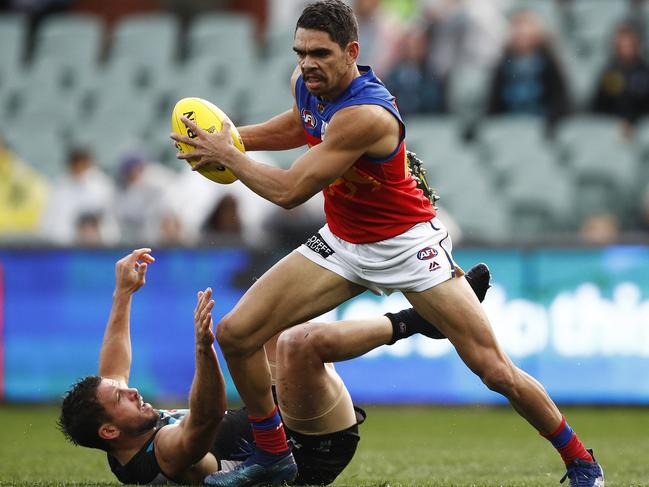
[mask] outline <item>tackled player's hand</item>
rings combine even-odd
[[[145,276],[149,264],[156,261],[150,254],[152,249],[148,248],[141,248],[134,251],[130,254],[117,261],[115,268],[116,280],[116,293],[122,293],[133,294],[145,284]]]
[[[195,332],[197,345],[202,345],[209,348],[214,343],[215,339],[213,328],[213,322],[211,312],[215,303],[213,299],[211,299],[212,291],[210,287],[197,293],[197,304],[194,313]]]

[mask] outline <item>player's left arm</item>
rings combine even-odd
[[[156,438],[156,457],[163,471],[173,478],[180,478],[191,466],[195,466],[198,462],[205,462],[205,456],[209,451],[227,406],[224,380],[213,344],[215,340],[211,312],[213,308],[212,290],[210,288],[198,293],[198,301],[194,313],[195,335],[195,360],[196,366],[189,399],[189,412],[182,422],[162,428]]]
[[[328,125],[325,141],[313,147],[295,161],[289,169],[282,169],[259,163],[242,153],[233,145],[229,132],[229,123],[225,122],[221,133],[210,134],[201,130],[189,120],[182,120],[197,134],[201,148],[193,153],[193,157],[200,156],[202,160],[194,166],[194,170],[210,165],[221,165],[230,169],[243,183],[260,196],[284,208],[292,208],[301,204],[341,176],[362,156],[369,155],[378,157],[387,155],[393,151],[399,140],[399,126],[397,120],[384,108],[374,105],[359,105],[346,108],[337,112]],[[192,139],[179,137],[180,142],[192,143]],[[185,158],[183,153],[179,158]]]
[[[124,257],[117,262],[115,268],[116,281],[111,310],[105,332],[100,352],[99,363],[99,375],[106,378],[111,378],[128,385],[131,363],[130,314],[132,295],[145,284],[145,277],[148,265],[156,260],[150,255],[151,249],[147,248],[141,248]]]

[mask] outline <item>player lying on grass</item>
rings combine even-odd
[[[66,395],[63,401],[59,425],[66,437],[73,443],[106,451],[110,468],[121,482],[135,484],[168,482],[199,483],[212,473],[233,468],[252,451],[252,434],[246,409],[226,410],[225,385],[214,348],[214,334],[211,313],[214,303],[211,289],[199,292],[194,317],[196,340],[196,369],[190,393],[188,410],[159,410],[146,403],[136,388],[128,386],[131,364],[130,311],[132,296],[144,283],[148,265],[154,262],[149,248],[136,250],[116,263],[116,284],[112,307],[100,353],[99,375],[87,377],[77,382]],[[305,323],[282,333],[268,343],[266,347],[277,383],[277,398],[299,471],[295,484],[327,484],[333,481],[353,458],[360,436],[358,426],[365,418],[364,412],[354,406],[345,385],[330,362],[359,356],[374,348],[421,332],[433,338],[444,338],[438,330],[424,321],[411,308],[398,313],[367,320],[350,320],[335,324]],[[479,299],[483,300],[489,285],[489,270],[482,264],[471,269],[466,276]]]

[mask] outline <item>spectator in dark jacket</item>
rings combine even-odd
[[[488,114],[529,114],[545,117],[550,125],[568,111],[568,97],[567,84],[546,32],[538,16],[531,11],[519,11],[513,17],[511,23],[511,35],[500,60],[495,69],[491,84],[488,110]]]
[[[443,80],[435,74],[428,63],[428,40],[425,30],[421,27],[413,25],[409,31],[404,34],[402,41],[402,58],[393,68],[384,80],[387,87],[395,97],[401,114],[405,116],[414,114],[437,113],[445,111],[445,97]]]
[[[591,106],[594,112],[618,116],[630,123],[634,123],[641,117],[649,112],[649,66],[642,55],[641,49],[642,43],[638,33],[630,24],[624,24],[618,28],[613,40],[613,52],[611,57],[599,78],[595,95]]]

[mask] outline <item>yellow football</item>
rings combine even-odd
[[[195,97],[190,97],[179,100],[172,111],[172,132],[193,138],[197,136],[180,120],[183,116],[192,121],[200,128],[210,133],[221,130],[223,121],[228,119],[227,115],[220,109],[209,101]],[[206,168],[197,170],[202,175],[215,182],[223,184],[230,184],[238,179],[228,168]],[[242,152],[246,151],[240,135],[235,126],[231,125],[231,134],[234,145]],[[181,152],[191,152],[195,149],[187,144],[176,142],[177,149]],[[186,161],[193,167],[197,160],[191,159]]]

